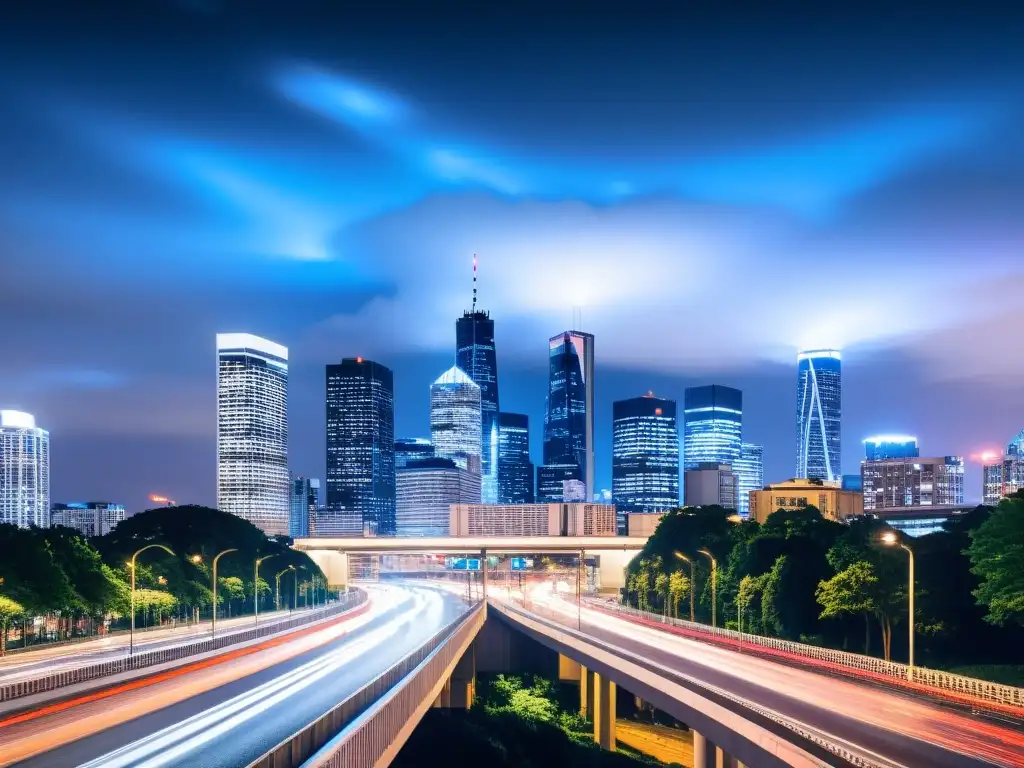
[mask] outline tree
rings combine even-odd
[[[0,595],[0,656],[5,655],[8,626],[10,621],[20,616],[25,613],[25,609],[21,604],[7,597]]]
[[[141,611],[146,612],[153,610],[157,616],[157,623],[160,623],[160,617],[165,613],[173,610],[177,602],[173,595],[163,591],[147,589],[136,589],[134,601],[136,611]]]
[[[970,533],[971,543],[966,553],[971,561],[971,571],[982,580],[974,594],[980,604],[987,608],[986,621],[1002,627],[1011,622],[1024,626],[1024,491],[1019,491],[1011,496],[1002,500],[988,519]]]
[[[219,601],[227,603],[228,611],[228,615],[230,616],[232,601],[245,599],[246,591],[242,579],[234,576],[218,578]]]
[[[742,618],[744,613],[748,613],[748,631],[753,632],[760,628],[760,622],[756,619],[760,612],[759,607],[755,603],[760,600],[767,580],[767,574],[755,577],[747,575],[740,580],[737,592],[736,601],[738,608],[738,630],[743,632],[743,623]]]
[[[870,616],[878,611],[875,596],[879,579],[875,574],[872,564],[863,560],[853,563],[830,579],[819,582],[816,592],[816,598],[822,609],[820,618],[824,619],[837,618],[843,615],[863,615],[865,623],[865,644],[864,653],[868,654],[870,650]],[[883,628],[883,648],[888,648]]]
[[[690,579],[680,570],[675,570],[668,576],[668,591],[672,605],[675,617],[679,618],[679,604],[681,600],[688,596],[691,586]]]

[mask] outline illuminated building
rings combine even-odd
[[[708,463],[733,465],[740,458],[742,423],[742,391],[719,385],[686,388],[684,396],[684,470],[696,469],[699,465]]]
[[[760,489],[764,486],[763,473],[763,446],[745,442],[741,444],[740,458],[731,466],[738,477],[738,487],[737,510],[741,516],[745,517],[749,516],[749,493]]]
[[[393,373],[387,366],[360,357],[343,359],[340,364],[326,365],[326,504],[323,513],[317,516],[317,535],[331,535],[325,531],[351,528],[361,520],[362,529],[377,535],[393,535],[395,531],[395,461]]]
[[[841,480],[841,488],[844,490],[863,492],[863,487],[861,475],[858,473],[856,474],[843,474]]]
[[[50,526],[61,526],[74,529],[88,537],[102,536],[111,532],[127,516],[124,505],[105,502],[74,502],[70,503],[54,503],[51,509]]]
[[[544,426],[543,463],[551,467],[575,462],[579,467],[578,480],[584,484],[584,499],[593,498],[595,464],[594,453],[594,335],[578,331],[566,331],[549,339],[549,384]],[[538,484],[538,500],[541,492]]]
[[[397,536],[448,536],[451,504],[479,504],[481,500],[481,479],[479,475],[457,466],[451,459],[431,458],[411,461],[396,474],[396,518]]]
[[[321,486],[319,478],[292,477],[291,484],[289,534],[293,538],[310,536],[311,523],[315,520],[318,509],[323,505],[321,497]]]
[[[920,456],[916,437],[905,435],[882,435],[868,438],[864,440],[865,450],[865,460],[872,461],[890,459],[912,458]]]
[[[449,535],[455,537],[500,536],[617,536],[617,527],[615,506],[610,504],[574,503],[536,503],[513,505],[456,504],[450,507]]]
[[[676,417],[676,402],[650,395],[613,402],[612,445],[612,495],[620,514],[663,512],[679,507],[679,440]],[[626,519],[621,516],[622,528]]]
[[[34,416],[23,412],[11,410],[0,410],[0,523],[12,524],[21,527],[45,527],[49,526],[50,510],[49,457],[49,432],[37,427]]]
[[[481,464],[481,389],[460,367],[454,366],[437,378],[430,387],[430,411],[431,437],[436,457],[452,459],[461,468],[479,473]]]
[[[684,471],[684,506],[705,506],[716,505],[729,509],[738,510],[739,479],[737,473],[733,471],[730,464],[700,463],[697,467]]]
[[[1019,490],[1024,489],[1024,429],[1007,444],[1005,455],[1001,457],[987,455],[984,459],[983,473],[984,481],[984,493],[983,502],[987,505],[995,505],[1002,499]]]
[[[498,433],[498,501],[502,504],[513,504],[534,503],[534,466],[530,459],[529,422],[527,415],[501,412],[498,417],[499,422]]]
[[[477,311],[475,307],[476,297],[476,261],[474,257],[474,302],[472,311],[467,311],[456,322],[456,366],[467,374],[480,388],[481,430],[481,472],[484,500],[488,503],[496,503],[499,495],[499,444],[500,438],[499,403],[496,353],[494,334],[494,322],[486,311]]]
[[[962,505],[964,501],[964,460],[957,455],[933,458],[910,457],[861,462],[861,469],[864,512],[879,512],[888,509],[913,507]]]
[[[585,486],[582,480],[580,467],[574,460],[566,463],[547,464],[536,468],[536,502],[541,503],[547,503],[577,501],[586,501],[585,494]]]
[[[799,352],[798,359],[797,413],[797,477],[837,481],[841,478],[841,353],[837,350],[825,349]]]
[[[287,534],[289,529],[290,505],[288,462],[288,350],[283,346],[249,333],[217,334],[218,380],[218,450],[217,503],[220,510],[246,519],[269,535]]]
[[[921,536],[944,530],[944,526],[947,521],[956,516],[970,511],[974,507],[961,505],[910,506],[889,508],[870,512],[872,516],[884,521],[890,527],[896,529],[909,536]]]
[[[864,497],[861,493],[841,490],[839,482],[824,481],[817,479],[792,479],[785,482],[765,486],[762,490],[749,493],[749,518],[763,524],[768,516],[778,510],[798,510],[813,506],[826,518],[838,521],[863,514]]]
[[[406,466],[408,462],[434,457],[434,448],[430,440],[423,438],[395,438],[395,464],[396,472]]]

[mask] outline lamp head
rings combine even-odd
[[[894,545],[898,543],[898,537],[894,532],[890,531],[881,536],[881,541],[885,544],[889,546]]]
[[[195,554],[189,558],[193,564],[197,564],[201,563],[203,559],[201,555]]]

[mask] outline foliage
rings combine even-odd
[[[19,603],[9,598],[0,595],[0,657],[6,653],[6,641],[8,624],[14,619],[24,614],[25,608]]]
[[[690,579],[680,570],[674,570],[669,574],[668,581],[668,591],[673,609],[673,614],[677,619],[679,615],[679,603],[688,597],[691,587]],[[689,619],[689,612],[685,615]]]
[[[1002,500],[991,515],[976,529],[970,532],[970,545],[967,551],[973,573],[981,579],[981,583],[973,592],[978,601],[987,608],[986,621],[1001,626],[1011,622],[1024,626],[1024,492],[1018,492],[1011,497]]]

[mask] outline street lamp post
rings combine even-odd
[[[136,559],[140,553],[152,548],[158,548],[162,549],[173,556],[174,552],[166,546],[161,544],[150,544],[143,547],[134,553],[129,564],[131,573],[130,600],[130,642],[129,655],[133,655],[134,644],[133,640],[135,621]]]
[[[712,595],[712,628],[716,627],[717,615],[717,562],[711,552],[705,548],[701,548],[699,551],[710,559],[711,565]]]
[[[236,548],[230,548],[222,551],[215,556],[212,561],[212,599],[213,597],[211,624],[211,639],[215,639],[215,634],[217,611],[217,565],[220,558],[227,554],[238,551]],[[192,558],[195,563],[201,562],[201,557],[197,555]]]
[[[295,570],[295,565],[290,565],[275,575],[275,610],[280,611],[280,580],[282,575],[291,570]]]
[[[674,551],[674,555],[678,558],[684,561],[689,565],[690,575],[690,594],[689,598],[690,616],[690,621],[691,623],[695,622],[694,603],[694,576],[693,561],[687,556],[678,551]]]
[[[255,559],[254,574],[254,614],[255,626],[258,626],[259,572],[259,567],[262,562],[276,556],[274,553],[263,557]]]
[[[909,636],[908,659],[908,681],[912,681],[915,662],[914,656],[915,634],[915,567],[913,550],[908,546],[893,532],[888,532],[882,536],[882,541],[889,546],[897,545],[908,552],[908,566],[909,570],[908,581],[908,597],[909,601],[908,630]]]

